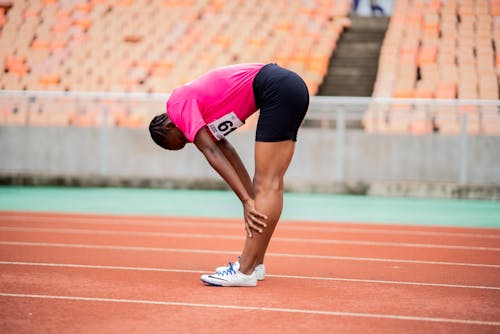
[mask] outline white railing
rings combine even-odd
[[[500,102],[495,100],[457,100],[372,98],[366,97],[325,97],[315,96],[311,98],[310,108],[306,118],[305,126],[316,127],[337,127],[337,120],[349,127],[361,128],[370,133],[399,134],[410,134],[419,135],[435,133],[450,135],[460,135],[464,127],[468,135],[500,135]],[[99,126],[104,124],[108,126],[145,127],[151,117],[164,111],[168,94],[79,92],[34,91],[0,91],[0,125],[54,125]]]

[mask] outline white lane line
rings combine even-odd
[[[207,271],[196,270],[178,269],[148,267],[113,266],[107,265],[94,265],[72,264],[51,263],[33,262],[6,261],[5,261],[0,261],[0,265],[27,266],[50,267],[72,268],[89,269],[121,270],[128,271],[141,271],[160,272],[183,273],[193,273],[198,274],[207,273]]]
[[[44,228],[22,227],[0,227],[0,231],[28,233],[36,232],[39,233],[56,233],[73,234],[96,235],[109,235],[132,236],[160,237],[181,238],[212,239],[235,240],[242,240],[245,235],[225,235],[193,233],[152,232],[126,231],[104,230],[73,229],[63,228]],[[427,244],[415,243],[404,243],[386,242],[368,241],[346,240],[324,239],[274,237],[272,242],[288,242],[297,243],[320,244],[345,245],[370,246],[395,247],[416,248],[424,248],[447,249],[459,250],[480,251],[488,251],[499,252],[500,248],[492,247],[452,245]]]
[[[91,216],[73,217],[46,215],[33,216],[11,215],[2,216],[0,212],[0,222],[9,220],[26,222],[47,223],[47,218],[54,222],[73,223],[96,224],[119,225],[135,225],[148,226],[171,227],[181,226],[192,227],[199,227],[202,225],[208,225],[212,227],[242,230],[242,225],[229,221],[225,223],[218,223],[211,221],[204,221],[202,216],[199,222],[192,222],[166,218],[159,222],[157,217],[147,220],[141,217],[134,219],[111,216],[108,218],[95,217]],[[378,234],[404,235],[441,236],[492,239],[500,239],[500,235],[480,233],[453,232],[431,231],[407,230],[398,230],[398,225],[393,225],[395,229],[367,228],[354,227],[357,223],[333,222],[314,222],[314,224],[319,223],[326,227],[310,226],[308,222],[284,221],[279,224],[279,230],[319,231],[328,232],[348,232]],[[431,228],[436,226],[421,226]],[[337,227],[341,225],[346,227]],[[299,227],[294,225],[300,224]]]
[[[452,288],[476,289],[493,290],[500,290],[500,287],[491,286],[465,285],[438,283],[414,282],[380,280],[376,280],[347,278],[309,276],[290,275],[270,274],[266,274],[266,277],[289,279],[303,280],[334,281],[359,283],[378,284],[405,285],[424,286]],[[0,261],[0,265],[27,266],[50,267],[72,268],[89,269],[117,270],[132,271],[164,272],[177,273],[187,273],[200,274],[207,273],[207,271],[199,270],[176,269],[166,268],[144,267],[117,266],[105,265],[94,265],[72,264],[51,263],[29,262],[7,261]]]
[[[414,321],[474,325],[500,326],[500,321],[487,321],[464,319],[460,319],[433,317],[426,317],[402,315],[350,312],[301,309],[285,308],[263,307],[249,306],[197,303],[175,302],[148,300],[125,299],[72,296],[30,294],[10,293],[1,292],[0,296],[4,297],[25,298],[57,300],[100,302],[116,303],[139,304],[186,307],[201,308],[228,309],[251,311],[276,312],[285,313],[306,314],[345,317],[370,318]]]
[[[105,245],[83,244],[52,243],[36,242],[29,242],[1,241],[0,245],[11,246],[46,247],[70,248],[89,249],[100,249],[125,251],[166,252],[183,253],[206,254],[215,254],[240,255],[240,251],[211,250],[199,249],[169,248],[153,247],[131,246],[119,246]],[[457,266],[496,268],[500,268],[500,265],[492,264],[485,264],[433,261],[413,260],[378,258],[352,257],[324,255],[297,254],[281,253],[267,253],[266,256],[311,259],[339,260],[354,261],[388,262],[391,263],[404,263],[432,265]]]

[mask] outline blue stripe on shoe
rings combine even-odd
[[[216,284],[209,282],[207,282],[201,279],[202,282],[210,286],[219,287],[223,287],[223,285]]]

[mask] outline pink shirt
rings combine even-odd
[[[259,71],[266,64],[254,63],[227,66],[213,70],[178,88],[173,91],[167,102],[167,114],[172,121],[183,133],[190,142],[194,141],[196,135],[201,128],[206,125],[214,137],[219,140],[243,124],[248,117],[257,110],[252,87],[253,80]]]

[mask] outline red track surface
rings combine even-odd
[[[236,258],[243,245],[244,231],[241,221],[198,218],[176,218],[0,212],[0,333],[60,332],[109,333],[126,332],[145,333],[238,331],[243,332],[290,333],[315,332],[382,333],[500,333],[500,230],[492,229],[305,222],[281,222],[271,243],[266,260],[268,275],[256,288],[216,288],[202,285],[199,275]]]

